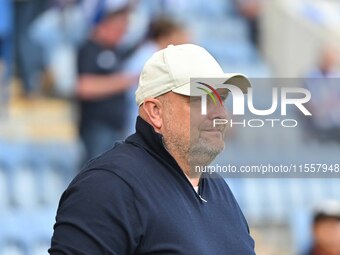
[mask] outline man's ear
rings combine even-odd
[[[163,125],[163,120],[162,116],[163,112],[163,105],[160,100],[153,98],[149,99],[146,99],[141,107],[142,107],[143,110],[145,114],[146,114],[150,124],[154,127],[156,132],[159,132]]]

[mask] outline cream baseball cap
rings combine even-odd
[[[186,96],[196,96],[196,93],[190,85],[190,78],[221,78],[225,79],[225,83],[237,86],[245,93],[247,92],[247,88],[251,86],[249,80],[243,74],[237,73],[224,73],[221,67],[212,55],[202,47],[192,44],[183,44],[181,45],[170,45],[166,48],[154,53],[147,61],[144,66],[139,79],[139,84],[135,94],[136,96],[136,102],[139,107],[147,98],[154,98],[171,91]]]

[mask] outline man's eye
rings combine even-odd
[[[223,94],[221,95],[220,95],[223,102],[225,102],[227,100],[228,96],[228,94]]]
[[[200,102],[201,101],[201,97],[191,97],[190,100],[190,102]]]

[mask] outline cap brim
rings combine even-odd
[[[251,87],[251,84],[249,80],[245,75],[238,73],[230,73],[222,75],[210,77],[209,79],[214,79],[222,81],[220,83],[233,85],[239,87],[242,91],[242,92],[246,94],[249,87]],[[172,90],[175,93],[187,96],[200,96],[204,94],[206,94],[203,90],[191,85],[191,83],[188,83],[183,85]],[[211,86],[216,89],[216,87],[212,84],[208,84]],[[196,81],[199,81],[198,77]],[[201,79],[205,79],[207,78],[203,78]]]

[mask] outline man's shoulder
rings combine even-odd
[[[75,179],[83,178],[81,176],[87,175],[91,172],[94,178],[95,178],[97,172],[99,173],[103,171],[110,173],[114,176],[117,176],[129,182],[137,177],[142,175],[147,169],[148,163],[150,160],[150,156],[148,156],[146,151],[142,148],[130,143],[125,142],[127,141],[123,141],[121,142],[117,142],[112,148],[105,152],[101,155],[89,161],[82,169],[78,175]]]

